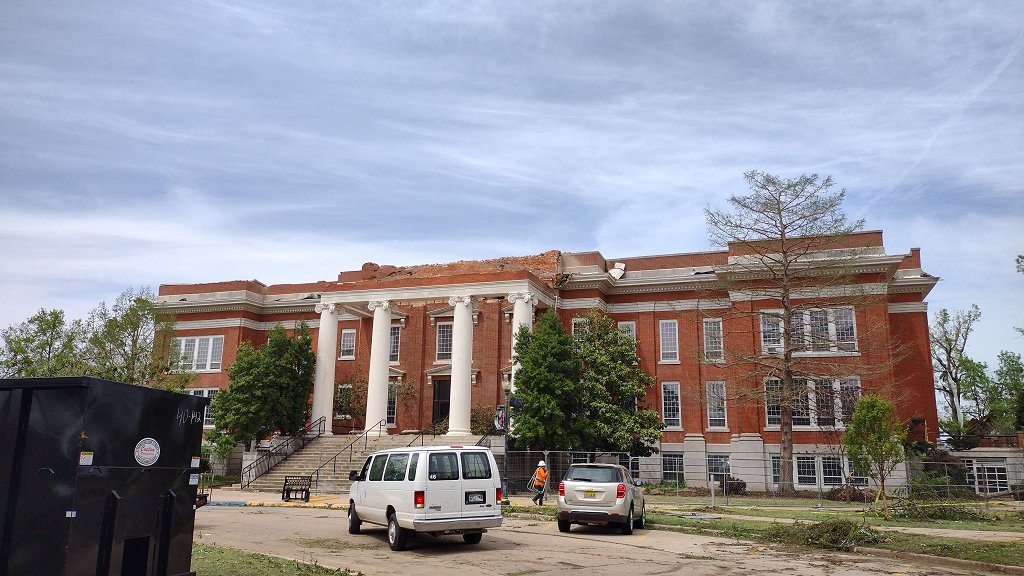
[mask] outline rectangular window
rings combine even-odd
[[[725,382],[719,381],[707,382],[707,401],[708,423],[708,428],[727,428],[726,407],[726,399]]]
[[[636,321],[622,321],[618,323],[618,327],[619,333],[629,338],[634,341],[636,341]]]
[[[662,362],[676,362],[679,360],[678,347],[677,320],[661,320],[659,323],[660,345],[660,358]]]
[[[370,469],[369,481],[381,481],[383,478],[385,467],[388,456],[387,454],[380,454],[375,456]]]
[[[781,382],[777,379],[768,379],[765,383],[766,419],[767,426],[776,426],[781,425],[782,412],[781,401]]]
[[[172,342],[172,371],[186,371],[209,372],[221,370],[224,336],[202,336],[200,337],[191,337],[175,338]]]
[[[677,429],[681,428],[681,410],[680,387],[679,382],[662,382],[662,409],[663,419],[667,428],[672,428]]]
[[[781,455],[771,455],[771,464],[772,482],[775,484],[779,484],[781,481]]]
[[[722,318],[709,318],[703,320],[705,359],[715,361],[724,360],[724,348],[722,322]]]
[[[571,335],[575,338],[582,338],[586,333],[588,320],[583,317],[578,317],[576,318],[572,318],[571,323]]]
[[[856,468],[852,460],[847,460],[847,468],[851,485],[860,486],[866,486],[868,482],[868,475],[864,472]]]
[[[209,398],[211,401],[221,390],[217,388],[213,388],[209,389],[188,389],[187,391],[190,395]],[[204,427],[212,427],[214,423],[212,412],[209,405],[207,405],[204,410]]]
[[[997,458],[989,458],[987,459],[967,459],[963,460],[967,470],[967,482],[972,485],[978,494],[986,495],[995,492],[1000,492],[1009,490],[1008,479],[1008,472],[1005,459]]]
[[[640,474],[640,462],[639,457],[634,457],[627,454],[619,454],[619,465],[623,467],[629,471],[632,478],[634,479],[638,479]]]
[[[342,329],[341,334],[340,350],[339,359],[355,359],[356,329]]]
[[[428,479],[432,481],[439,480],[459,480],[459,474],[458,459],[456,453],[430,453],[428,464]]]
[[[797,484],[808,485],[817,485],[817,462],[815,457],[811,456],[796,456],[796,462]]]
[[[436,358],[437,361],[451,360],[452,348],[452,343],[453,323],[449,322],[437,323]]]
[[[844,484],[844,473],[841,459],[837,457],[824,456],[821,458],[822,468],[822,483],[826,486],[838,486]]]
[[[389,362],[399,362],[400,340],[401,330],[401,326],[392,326],[390,330]]]
[[[817,309],[808,311],[807,316],[807,327],[808,331],[806,336],[807,348],[812,351],[826,351],[830,349],[829,324],[827,310]]]
[[[662,479],[666,482],[682,483],[685,481],[684,476],[683,453],[674,453],[666,452],[662,454]]]
[[[464,475],[464,479],[482,479],[491,478],[492,474],[490,463],[486,453],[482,452],[466,452],[462,453],[462,460]]]
[[[852,418],[853,413],[856,403],[860,396],[860,383],[858,379],[854,378],[847,378],[840,380],[839,399],[840,417],[843,423],[849,423]]]
[[[809,396],[808,383],[807,379],[797,378],[793,378],[793,391],[792,424],[795,426],[810,426],[812,421],[811,416],[811,408]]]
[[[412,456],[408,471],[408,480],[412,481],[416,480],[419,458],[420,460],[420,454],[415,452]]]
[[[760,318],[761,330],[761,339],[762,353],[768,355],[781,353],[783,348],[782,335],[782,319],[778,314],[768,313],[762,313]]]
[[[708,479],[715,482],[719,482],[730,474],[730,460],[728,455],[708,455],[707,459]]]
[[[857,350],[857,345],[854,310],[851,308],[838,308],[833,310],[836,338],[838,350],[843,351],[852,352]]]
[[[397,404],[397,395],[398,385],[394,382],[389,383],[386,414],[386,426],[393,426],[396,424]]]
[[[835,413],[835,407],[836,397],[834,387],[834,383],[830,381],[819,381],[812,384],[815,394],[816,418],[818,427],[830,427],[835,426],[836,422]]]
[[[404,453],[400,454],[391,454],[386,465],[383,477],[383,481],[404,481],[409,457],[409,454]]]

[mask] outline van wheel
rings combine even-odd
[[[571,527],[571,523],[567,520],[562,520],[557,520],[558,528],[560,532],[569,532]]]
[[[642,505],[640,518],[634,520],[633,525],[635,529],[644,529],[646,525],[646,508],[645,503]]]
[[[468,533],[463,535],[464,541],[468,544],[477,544],[481,542],[482,537],[482,533]]]
[[[621,529],[623,535],[631,535],[633,532],[633,522],[634,510],[631,504],[631,506],[627,518],[626,522],[622,524]]]
[[[400,551],[405,549],[407,543],[408,533],[405,529],[400,526],[398,522],[395,514],[391,514],[388,519],[387,534],[389,546],[393,551]]]
[[[360,534],[361,522],[356,512],[354,503],[350,503],[348,511],[348,530],[349,534]]]

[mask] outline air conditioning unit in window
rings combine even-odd
[[[781,354],[782,350],[782,346],[765,346],[764,349],[765,354],[773,355],[774,354]]]

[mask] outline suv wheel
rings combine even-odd
[[[464,540],[467,544],[477,544],[481,542],[482,537],[482,533],[467,533],[462,535]]]
[[[348,513],[348,532],[351,534],[360,534],[361,523],[362,523],[357,514],[354,503],[350,502]]]
[[[558,530],[561,532],[570,532],[571,523],[567,520],[562,520],[557,520]]]
[[[636,529],[644,529],[646,525],[646,508],[645,503],[642,505],[640,517],[633,520],[633,527]]]
[[[408,532],[398,524],[396,515],[393,513],[388,517],[387,534],[389,547],[394,551],[400,551],[405,549],[408,536]]]
[[[631,504],[629,511],[626,522],[622,524],[621,529],[623,535],[630,535],[633,533],[634,517],[634,509]]]

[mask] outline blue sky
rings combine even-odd
[[[1011,327],[1024,325],[1024,275],[1015,273],[1013,260],[1024,248],[1024,2],[953,2],[320,2],[61,2],[6,0],[0,11],[0,327],[22,321],[40,307],[64,309],[75,318],[130,286],[256,278],[266,283],[324,280],[369,261],[402,265],[533,253],[598,249],[610,257],[710,249],[701,209],[747,191],[741,174],[751,168],[791,177],[806,173],[830,174],[848,192],[847,213],[884,232],[890,254],[921,246],[925,269],[943,278],[929,299],[932,310],[980,305],[983,313],[970,352],[992,363],[999,349],[1024,350],[1024,341]]]

